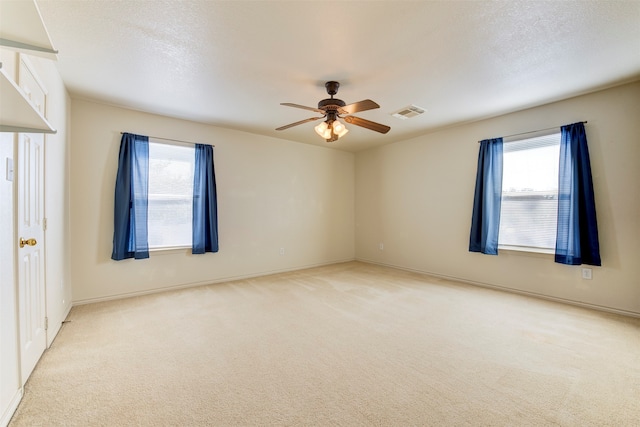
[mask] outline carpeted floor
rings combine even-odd
[[[51,348],[45,353],[31,377],[11,426],[255,426],[441,426],[445,425],[546,426],[640,426],[640,320],[500,292],[363,263],[353,262],[289,273],[75,307]]]

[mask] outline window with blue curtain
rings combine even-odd
[[[502,182],[503,138],[484,140],[480,142],[474,198],[469,247],[469,251],[493,255],[498,255],[498,238],[499,232],[502,189]]]
[[[142,259],[149,257],[147,229],[148,201],[148,168],[149,160],[148,137],[127,133],[122,134],[115,190],[114,217],[114,230],[112,259],[121,260],[129,258]]]
[[[122,134],[115,194],[114,215],[114,233],[112,259],[121,260],[129,258],[142,259],[149,257],[149,241],[163,241],[148,233],[157,233],[167,228],[156,225],[158,219],[166,218],[170,222],[175,222],[177,213],[165,212],[172,207],[160,202],[166,199],[149,201],[150,196],[158,198],[158,194],[150,195],[149,186],[151,171],[150,164],[150,146],[149,137],[127,133]],[[193,169],[193,194],[187,195],[192,211],[188,238],[191,242],[192,254],[199,254],[218,251],[217,204],[216,187],[212,145],[195,144]],[[151,159],[161,165],[171,162],[171,158]],[[174,171],[185,168],[182,161],[175,165]],[[150,218],[154,218],[153,227],[149,227]],[[166,167],[159,173],[167,173]]]
[[[561,138],[558,174],[558,199],[555,262],[572,265],[588,264],[597,266],[601,264],[595,206],[595,201],[587,141],[583,121],[561,127]],[[497,256],[500,224],[502,189],[502,169],[503,161],[502,138],[481,141],[478,161],[470,237],[469,250]]]
[[[589,154],[584,123],[580,122],[561,127],[561,135],[558,196],[558,225],[556,242],[555,261],[562,264],[577,265],[585,264],[599,266],[601,262],[594,192]]]
[[[218,252],[217,204],[216,183],[214,170],[213,153],[213,147],[209,145],[196,144],[195,151],[195,163],[193,204],[192,253],[197,254],[202,254],[206,252]]]

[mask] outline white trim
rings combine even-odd
[[[234,276],[230,276],[218,279],[194,282],[147,290],[113,295],[102,297],[84,299],[72,301],[73,306],[77,306],[94,303],[121,299],[170,291],[214,284],[235,281],[276,274],[297,271],[312,268],[342,263],[355,261],[354,257],[347,259],[330,261],[322,263],[312,264],[289,268],[259,272],[251,274]]]
[[[23,386],[17,390],[10,403],[5,410],[0,419],[0,427],[7,427],[12,418],[20,403],[23,396]]]
[[[67,319],[72,308],[72,304],[68,304],[64,314],[61,318],[62,319],[59,323],[57,321],[51,330],[47,331],[47,339],[51,335],[51,339],[47,343],[47,349],[50,348],[57,336],[62,327],[63,322]],[[51,323],[49,326],[52,327]]]
[[[155,255],[164,255],[180,253],[189,253],[188,251],[193,248],[190,246],[160,246],[156,247],[149,247],[149,254],[153,253]]]
[[[530,247],[522,246],[502,245],[498,244],[498,250],[502,250],[509,251],[529,253],[536,254],[555,255],[555,249],[544,248]]]
[[[504,144],[509,144],[515,142],[542,137],[548,136],[556,134],[561,135],[561,126],[556,127],[544,129],[536,131],[525,132],[523,133],[506,136],[502,139]]]
[[[195,143],[172,139],[148,136],[148,142],[153,144],[170,145],[193,149],[195,151]]]
[[[536,298],[595,310],[605,312],[632,317],[640,318],[640,312],[631,311],[577,301],[563,298],[555,297],[533,292],[520,290],[503,286],[474,281],[466,279],[409,268],[360,258],[356,258],[356,261],[393,268],[410,272],[432,276],[438,278],[446,279],[463,283],[477,286]]]

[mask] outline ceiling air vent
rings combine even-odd
[[[391,114],[394,117],[404,120],[411,118],[424,113],[425,109],[419,107],[414,105],[410,105],[395,112]]]

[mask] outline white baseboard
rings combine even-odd
[[[47,330],[47,348],[49,348],[53,343],[62,326],[63,322],[68,316],[72,308],[72,304],[68,304],[66,308],[64,313],[59,320],[53,324],[49,321],[49,327],[54,329]]]
[[[432,276],[438,278],[446,279],[476,286],[518,294],[532,297],[591,309],[606,312],[632,317],[640,318],[640,313],[632,311],[625,310],[594,304],[586,303],[578,301],[546,295],[544,294],[520,290],[503,286],[480,282],[470,280],[453,276],[444,275],[427,271],[419,270],[396,265],[379,262],[356,257],[356,261],[393,268],[410,272]]]
[[[170,291],[188,288],[241,280],[258,277],[307,269],[317,267],[354,261],[354,257],[349,259],[330,261],[321,263],[299,266],[291,268],[258,272],[245,275],[230,276],[216,279],[197,282],[193,282],[152,289],[148,290],[117,294],[103,297],[85,299],[72,301],[72,305],[75,306],[121,299]]]
[[[11,401],[5,410],[0,419],[0,427],[6,427],[9,423],[15,412],[22,398],[23,394],[23,389],[21,386],[16,392]]]
[[[349,258],[351,259],[338,260],[321,263],[299,266],[291,268],[265,271],[244,275],[230,276],[213,280],[194,282],[147,290],[113,295],[102,297],[73,301],[72,306],[82,305],[120,299],[200,286],[234,281],[301,270],[335,264],[356,261],[393,268],[411,272],[459,282],[481,287],[528,296],[551,301],[622,315],[632,317],[640,318],[640,312],[629,311],[601,305],[593,304],[527,291],[481,282],[474,281],[454,276],[445,275],[428,271],[409,268],[403,266],[379,262],[362,258]]]

